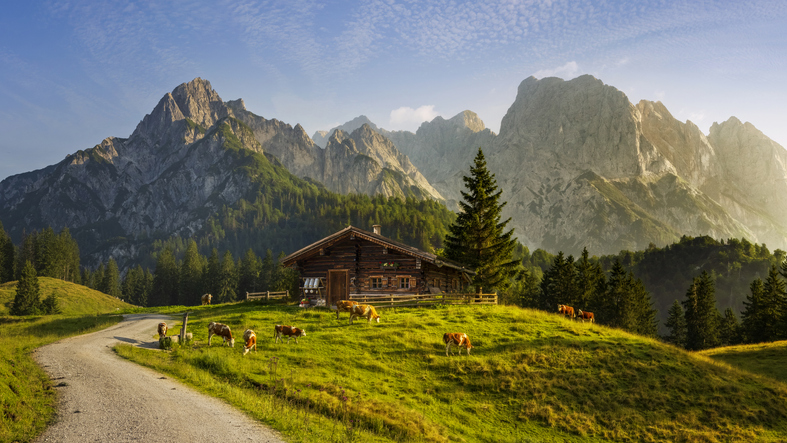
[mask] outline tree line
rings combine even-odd
[[[166,248],[158,254],[153,272],[139,265],[130,269],[122,280],[117,275],[117,267],[111,258],[105,267],[102,263],[94,273],[86,272],[85,279],[88,286],[95,285],[95,289],[117,296],[125,301],[139,306],[198,305],[203,294],[210,293],[213,297],[213,303],[223,303],[243,300],[247,292],[281,291],[288,290],[293,294],[298,294],[299,277],[296,271],[282,266],[279,261],[285,256],[282,252],[275,260],[272,251],[268,249],[266,255],[260,258],[250,249],[241,257],[236,260],[228,249],[221,256],[215,247],[209,256],[200,254],[195,240],[189,239],[181,259],[177,257],[170,248]]]

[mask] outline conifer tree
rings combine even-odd
[[[580,259],[575,262],[577,295],[575,303],[579,309],[586,310],[595,314],[596,310],[595,302],[599,299],[598,292],[604,289],[605,281],[605,277],[603,271],[598,263],[592,263],[589,258],[588,248],[584,248]]]
[[[32,315],[39,314],[41,306],[40,295],[40,289],[38,279],[35,268],[30,261],[26,261],[23,267],[18,280],[16,294],[10,312],[13,315]]]
[[[700,277],[696,277],[687,292],[686,299],[683,303],[685,314],[687,330],[686,348],[690,350],[697,350],[706,349],[717,346],[719,341],[718,324],[719,313],[715,306],[715,290],[713,281],[707,271],[703,271]]]
[[[719,319],[720,329],[719,327],[720,342],[720,346],[725,346],[734,345],[740,343],[740,326],[732,308],[727,308],[723,317]]]
[[[173,305],[177,304],[179,275],[178,265],[173,254],[169,248],[165,248],[159,255],[154,273],[153,284],[152,290],[149,299],[149,306],[160,306]]]
[[[488,171],[482,150],[479,148],[469,175],[463,178],[467,192],[461,190],[460,212],[445,238],[445,251],[446,257],[468,266],[476,271],[474,282],[477,288],[482,288],[487,291],[504,291],[510,286],[512,277],[516,275],[520,263],[511,256],[516,244],[512,229],[506,232],[505,229],[510,220],[501,221],[501,213],[507,202],[500,202],[502,192],[496,184],[495,176]]]
[[[221,272],[221,264],[218,255],[218,249],[213,248],[209,257],[204,275],[204,284],[205,292],[212,294],[215,298],[214,304],[220,302],[218,298],[220,290]]]
[[[11,239],[4,229],[2,224],[0,221],[0,284],[14,280],[15,276],[15,248]]]
[[[768,320],[768,324],[766,334],[769,337],[767,341],[779,340],[787,337],[784,330],[784,311],[787,306],[787,292],[785,283],[779,275],[778,268],[774,265],[769,268],[768,276],[763,286],[763,296],[766,303],[774,308],[776,312]]]
[[[114,258],[110,258],[105,269],[100,291],[108,295],[119,298],[122,296],[120,285],[120,279],[118,266]]]
[[[234,259],[230,251],[226,250],[220,265],[219,289],[216,294],[220,303],[232,302],[237,300],[237,295],[236,291],[238,282]]]
[[[668,312],[668,318],[665,324],[670,331],[669,335],[665,338],[667,342],[671,343],[676,346],[685,347],[686,343],[686,323],[683,309],[679,301],[675,300]]]
[[[742,320],[742,330],[746,342],[751,343],[759,343],[772,340],[771,331],[776,322],[778,314],[777,307],[767,303],[764,296],[763,283],[761,279],[757,278],[750,285],[750,293],[744,303],[745,308],[741,314]]]
[[[551,267],[545,272],[540,285],[539,308],[550,312],[556,311],[558,304],[564,304],[573,306],[577,295],[576,272],[573,257],[564,258],[563,252],[561,250],[555,258]]]
[[[244,256],[240,261],[238,268],[239,272],[238,295],[240,298],[244,298],[247,292],[257,292],[257,287],[260,271],[260,264],[259,260],[250,247]]]
[[[180,270],[179,301],[180,305],[188,306],[198,304],[200,300],[201,295],[205,293],[203,285],[203,274],[204,270],[203,259],[199,253],[197,245],[195,240],[189,238]]]

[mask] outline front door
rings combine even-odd
[[[338,300],[347,300],[349,295],[348,290],[348,270],[328,270],[328,291],[326,303],[328,305],[334,305]]]

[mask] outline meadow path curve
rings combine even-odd
[[[111,348],[120,341],[143,347],[158,348],[158,342],[155,337],[157,323],[172,319],[159,314],[135,314],[126,316],[122,322],[101,331],[65,339],[34,350],[33,357],[50,376],[59,393],[56,420],[36,441],[41,442],[106,442],[161,441],[284,442],[279,434],[255,421],[221,401],[200,393],[161,374],[118,357]]]

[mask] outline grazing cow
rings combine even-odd
[[[211,294],[207,293],[201,297],[201,305],[207,305],[211,304],[212,296]]]
[[[254,331],[250,329],[246,329],[243,335],[243,339],[245,343],[243,355],[247,354],[253,347],[256,353],[256,335]]]
[[[587,320],[588,320],[592,323],[594,323],[594,313],[585,311],[579,310],[578,309],[578,313],[577,317],[581,319],[583,323]]]
[[[352,325],[354,317],[365,317],[368,319],[368,323],[371,323],[371,321],[376,319],[378,324],[380,320],[380,316],[376,312],[375,308],[370,305],[366,305],[356,304],[351,307],[349,324]]]
[[[224,343],[228,343],[228,346],[233,347],[235,341],[230,330],[229,326],[219,323],[214,322],[210,322],[208,327],[209,337],[208,344],[211,345],[211,340],[213,335],[216,335],[222,337]]]
[[[291,337],[295,337],[295,343],[298,344],[298,337],[306,336],[305,330],[286,325],[276,325],[274,329],[274,333],[275,343],[278,343],[281,338],[282,342],[284,340],[280,337],[284,335],[288,337],[288,344]]]
[[[158,330],[157,328],[158,334],[160,339],[165,336],[166,336],[168,329],[168,325],[164,322],[162,322],[158,324]]]
[[[559,304],[558,307],[558,312],[564,316],[566,316],[572,319],[576,316],[575,315],[574,308],[566,305]]]
[[[339,316],[340,312],[349,312],[352,316],[352,307],[359,304],[357,302],[348,300],[341,300],[336,303],[337,309],[337,320],[339,320]]]
[[[444,333],[443,340],[446,345],[446,356],[448,356],[448,351],[450,347],[455,346],[459,349],[460,356],[461,354],[461,348],[463,347],[467,350],[467,354],[469,357],[469,353],[472,346],[470,340],[466,333]]]

